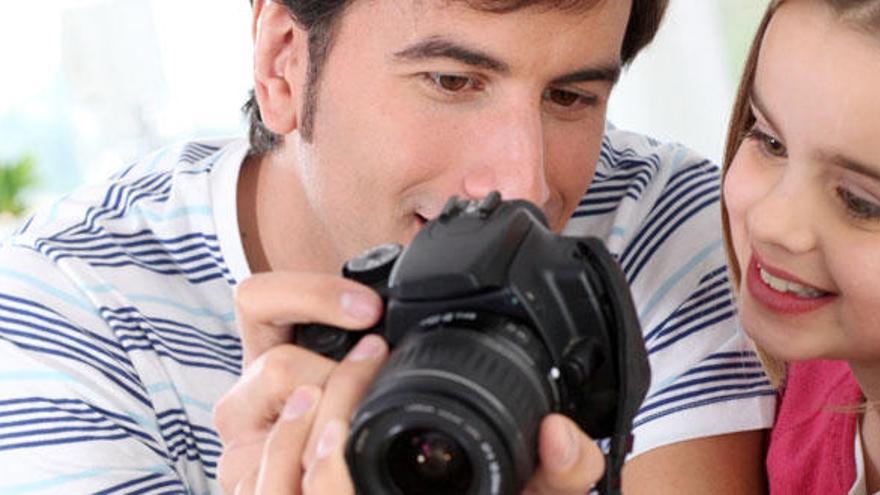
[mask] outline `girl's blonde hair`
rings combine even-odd
[[[723,184],[730,166],[747,133],[755,123],[755,117],[751,110],[750,97],[755,77],[761,45],[771,19],[780,6],[786,1],[817,1],[827,5],[839,20],[857,29],[873,35],[880,33],[880,0],[772,0],[760,23],[747,57],[731,116],[723,159],[722,180],[722,216],[723,234],[731,280],[735,291],[739,289],[742,275],[738,265],[730,236],[730,228],[728,212],[724,205]],[[784,379],[786,372],[786,363],[770,354],[756,345],[756,351],[772,384],[778,387]]]

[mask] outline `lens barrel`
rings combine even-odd
[[[427,495],[436,495],[467,492],[473,484],[474,477],[472,460],[458,440],[438,430],[426,429],[408,429],[396,434],[390,444],[387,457],[387,468],[393,485],[403,493],[421,493]]]
[[[542,418],[557,407],[555,384],[550,378],[549,361],[542,344],[533,338],[533,330],[506,319],[496,318],[491,326],[476,330],[452,326],[424,331],[413,331],[397,346],[354,415],[347,451],[347,459],[358,493],[489,495],[519,493],[535,466],[537,431]]]

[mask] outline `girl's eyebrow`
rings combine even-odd
[[[758,95],[757,91],[753,88],[749,95],[749,103],[754,113],[755,113],[770,126],[772,131],[779,134],[779,129],[770,115],[760,96]]]
[[[880,182],[880,166],[873,166],[847,156],[841,153],[823,150],[818,150],[813,153],[814,160],[833,165],[851,171]],[[778,127],[774,123],[761,99],[754,89],[750,93],[750,104],[754,112],[771,127],[773,132],[779,134]]]
[[[848,157],[842,153],[819,150],[814,153],[815,159],[841,168],[849,170],[874,180],[880,183],[880,166],[874,166],[864,163],[852,158]]]

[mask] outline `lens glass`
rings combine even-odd
[[[397,488],[404,494],[423,494],[428,495],[456,493],[463,494],[470,488],[473,478],[473,473],[470,460],[458,442],[450,436],[439,431],[423,429],[415,429],[402,432],[391,443],[387,458],[390,475]]]

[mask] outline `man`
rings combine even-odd
[[[605,105],[621,67],[654,35],[665,1],[415,1],[383,0],[256,2],[253,6],[255,100],[252,141],[193,143],[158,153],[123,171],[109,183],[79,192],[28,222],[0,253],[0,377],[0,465],[22,465],[0,482],[0,491],[130,492],[345,493],[352,489],[341,453],[348,416],[389,351],[379,337],[367,337],[339,364],[290,345],[293,324],[312,320],[352,329],[367,328],[382,311],[376,293],[336,275],[343,261],[376,243],[409,241],[426,221],[436,216],[448,196],[480,197],[496,189],[507,199],[526,198],[543,209],[553,230],[603,236],[618,257],[631,283],[652,361],[654,385],[637,421],[634,456],[623,473],[627,493],[750,493],[761,490],[761,429],[770,426],[772,395],[734,324],[721,251],[717,229],[717,169],[681,150],[605,128]],[[562,416],[550,415],[542,423],[538,448],[540,463],[527,488],[531,493],[584,493],[600,476],[604,465],[596,445]]]

